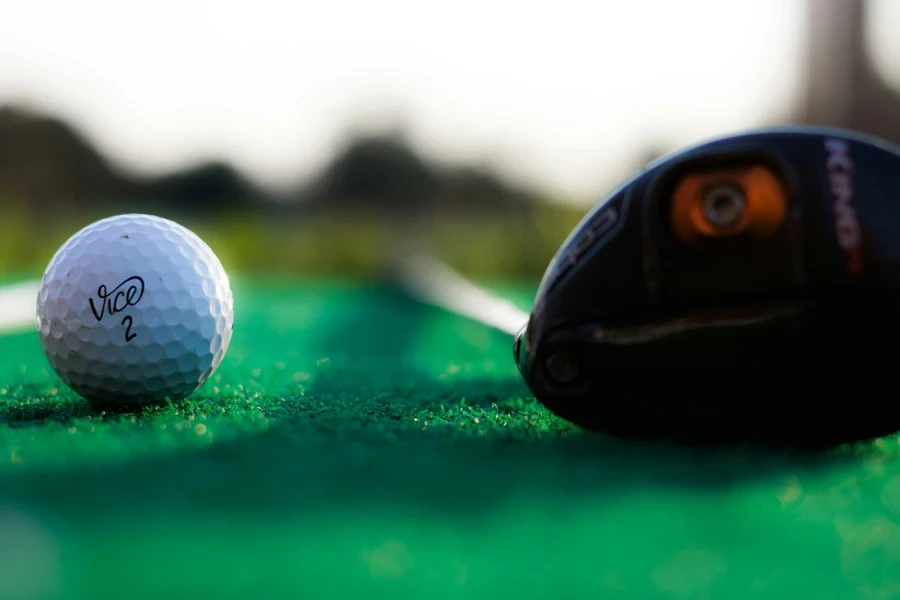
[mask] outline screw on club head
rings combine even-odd
[[[563,351],[555,351],[545,360],[545,365],[548,375],[557,382],[565,384],[570,383],[576,379],[580,372],[578,363],[569,352]]]
[[[729,185],[719,185],[708,190],[703,196],[703,213],[706,220],[715,227],[725,229],[738,223],[744,214],[746,206],[746,197],[739,188]]]

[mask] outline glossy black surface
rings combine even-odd
[[[613,435],[646,439],[669,438],[694,443],[757,441],[815,448],[900,431],[900,377],[895,369],[900,316],[900,152],[879,140],[833,129],[783,128],[753,131],[710,141],[664,157],[629,178],[590,211],[561,247],[544,275],[529,323],[514,349],[521,372],[534,395],[553,411],[578,425]],[[788,216],[778,231],[763,243],[724,243],[700,249],[684,247],[673,235],[665,215],[673,184],[686,172],[706,167],[740,165],[763,162],[779,177],[788,195]],[[857,238],[862,246],[855,268],[848,249]]]

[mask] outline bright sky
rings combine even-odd
[[[328,159],[350,127],[365,127],[395,121],[402,124],[419,147],[434,156],[484,160],[548,188],[583,199],[596,199],[599,189],[632,165],[642,144],[657,138],[675,145],[776,119],[797,92],[804,0],[676,0],[562,0],[529,4],[520,0],[458,0],[440,3],[415,0],[319,0],[315,2],[160,0],[149,3],[125,3],[112,0],[6,0],[0,22],[0,101],[28,101],[75,121],[107,153],[131,169],[154,173],[208,157],[231,160],[261,183],[283,184],[302,178]],[[900,38],[884,25],[880,38],[891,56],[900,56]],[[900,2],[879,1],[880,15],[900,24]]]

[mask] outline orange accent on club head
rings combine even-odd
[[[787,213],[787,197],[784,187],[778,177],[768,168],[761,164],[751,164],[745,166],[704,170],[685,175],[677,184],[672,195],[670,209],[671,226],[677,239],[686,246],[692,247],[711,239],[732,238],[736,236],[764,238],[776,232],[785,220]],[[733,188],[744,198],[743,212],[735,222],[725,225],[713,223],[704,212],[704,205],[708,192],[719,187]]]

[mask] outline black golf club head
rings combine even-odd
[[[900,150],[880,140],[842,130],[798,127],[758,130],[712,140],[659,159],[625,181],[587,214],[561,247],[543,276],[528,323],[516,338],[513,354],[532,394],[554,413],[585,428],[627,438],[672,440],[690,443],[758,443],[818,448],[887,435],[900,430],[900,381],[897,351],[900,329]]]

